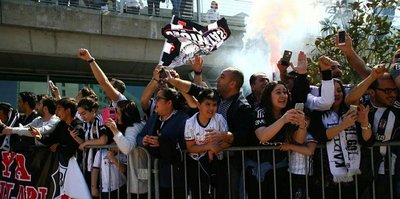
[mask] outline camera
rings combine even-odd
[[[286,50],[285,50],[282,58],[281,59],[281,64],[287,66],[289,66],[290,60],[292,55],[292,51]]]
[[[161,68],[161,70],[159,72],[159,78],[162,79],[166,78],[167,76],[167,74],[165,68]]]
[[[109,118],[110,118],[115,121],[117,121],[118,115],[117,117],[116,109],[113,107],[107,107],[102,109],[101,113],[103,120],[104,121],[105,121]]]

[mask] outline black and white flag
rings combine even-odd
[[[230,35],[231,33],[227,24],[227,21],[223,18],[206,26],[202,26],[187,20],[173,17],[172,22],[164,27],[162,30],[162,34],[166,39],[161,56],[159,65],[167,66],[171,68],[177,67],[185,64],[197,54],[202,55],[206,55],[219,48]]]

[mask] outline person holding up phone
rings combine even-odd
[[[367,77],[368,76],[370,72],[364,61],[357,53],[353,47],[352,43],[352,39],[348,33],[346,32],[340,32],[340,40],[339,37],[339,31],[336,35],[336,47],[341,50],[344,54],[348,62],[352,67],[360,76],[363,79]],[[343,37],[343,33],[344,35],[344,40]]]
[[[142,130],[145,124],[144,120],[141,120],[138,108],[134,102],[129,100],[122,100],[117,103],[117,120],[115,121],[109,118],[105,122],[106,126],[110,129],[113,135],[113,139],[116,143],[118,148],[121,152],[129,157],[128,159],[129,163],[128,164],[130,172],[128,177],[129,181],[128,193],[131,193],[131,198],[137,198],[138,194],[140,199],[147,198],[147,194],[149,190],[147,190],[147,186],[148,180],[140,179],[139,181],[140,169],[147,169],[147,156],[143,154],[145,151],[137,149],[137,136]],[[95,187],[96,182],[92,181],[92,191],[94,186]]]
[[[362,104],[371,107],[371,110],[369,123],[362,124],[362,128],[363,132],[372,130],[374,141],[379,142],[399,141],[400,139],[399,129],[400,125],[400,111],[399,107],[395,106],[396,99],[399,95],[399,91],[393,79],[384,66],[381,64],[374,67],[370,75],[350,91],[350,92],[346,98],[346,104],[358,104],[361,97],[368,90],[370,98]],[[395,165],[399,164],[396,158],[398,154],[394,153],[396,149],[392,150],[390,154],[387,146],[381,146],[379,147],[374,147],[374,168],[375,174],[377,180],[375,184],[376,197],[387,198],[396,198],[396,195],[390,195],[390,189],[397,190],[396,186],[390,187],[390,175],[398,175]],[[392,158],[392,165],[388,164],[388,158]],[[394,185],[397,183],[391,183]]]
[[[308,130],[314,138],[320,143],[326,145],[326,150],[320,150],[314,156],[315,184],[312,186],[320,186],[321,182],[320,178],[324,178],[327,185],[325,198],[339,198],[341,192],[341,198],[354,198],[357,191],[360,196],[368,189],[368,185],[372,182],[372,174],[368,168],[369,161],[363,161],[368,152],[367,147],[371,145],[373,140],[371,128],[362,129],[369,125],[368,116],[369,108],[362,105],[358,106],[359,112],[355,111],[355,105],[350,110],[345,101],[344,87],[340,79],[334,79],[334,83],[335,101],[329,110],[323,111],[314,111],[311,115],[311,124]],[[321,162],[323,160],[324,171],[330,171],[327,175],[321,176]],[[323,194],[316,189],[314,198],[321,198]],[[353,178],[357,175],[358,181],[358,187]],[[320,153],[324,153],[322,156]],[[339,164],[334,164],[336,162]]]
[[[288,90],[283,82],[271,82],[266,87],[263,93],[261,101],[261,106],[256,109],[256,117],[254,122],[255,130],[255,134],[260,144],[267,144],[275,145],[275,143],[283,143],[287,142],[293,144],[304,144],[307,132],[303,110],[296,110],[289,95]],[[289,193],[286,191],[275,192],[274,186],[268,186],[274,182],[274,172],[278,180],[276,186],[276,190],[289,190],[289,183],[287,153],[282,151],[275,151],[274,157],[271,151],[260,151],[260,165],[275,165],[275,171],[272,167],[264,166],[258,172],[258,160],[257,156],[246,162],[246,188],[249,198],[259,198],[259,192],[261,192],[263,198],[273,198],[275,194],[280,198],[289,198]],[[261,190],[258,190],[258,182],[261,181]],[[260,171],[260,177],[257,175]]]

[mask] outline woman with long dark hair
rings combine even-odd
[[[286,86],[283,82],[271,82],[266,86],[261,99],[262,106],[256,109],[255,134],[261,145],[277,146],[286,142],[293,143],[304,144],[307,133],[303,110],[292,109],[293,105],[290,101],[289,92]],[[248,161],[246,165],[246,187],[249,198],[259,198],[259,190],[261,193],[261,198],[274,198],[275,194],[279,198],[289,198],[288,191],[289,180],[287,171],[288,165],[287,152],[266,150],[267,151],[260,151],[260,170],[258,169],[257,160],[253,161]],[[277,180],[274,182],[274,166]],[[261,185],[261,190],[258,189],[260,181]],[[276,184],[276,189],[274,189],[274,183]]]
[[[128,156],[129,164],[129,181],[130,187],[128,187],[131,198],[137,198],[137,194],[141,198],[146,198],[147,188],[148,179],[139,179],[138,173],[139,173],[141,169],[146,169],[147,165],[147,160],[145,156],[140,152],[144,152],[135,148],[137,147],[136,143],[137,135],[141,132],[145,124],[145,122],[141,120],[140,114],[135,102],[129,100],[125,100],[117,102],[117,112],[118,118],[116,122],[109,118],[106,122],[106,126],[110,129],[114,136],[113,138],[121,152]]]
[[[334,79],[334,84],[335,100],[329,111],[313,111],[311,119],[310,132],[315,139],[320,143],[326,145],[326,152],[321,150],[314,155],[314,166],[315,172],[314,174],[315,184],[318,188],[313,190],[325,190],[325,198],[339,198],[339,193],[342,193],[341,198],[355,198],[357,187],[359,192],[359,196],[362,196],[367,186],[372,180],[372,174],[366,166],[370,163],[363,157],[367,150],[363,147],[372,144],[371,137],[372,133],[370,128],[360,128],[369,125],[368,118],[369,108],[362,105],[358,105],[358,112],[356,106],[352,109],[348,108],[345,103],[344,87],[342,83],[339,79]],[[323,158],[322,160],[324,168],[324,176],[321,175],[320,154],[318,153],[322,153]],[[315,192],[312,198],[322,198],[322,193]],[[356,188],[354,178],[357,174],[359,180]],[[339,192],[339,183],[341,189]]]

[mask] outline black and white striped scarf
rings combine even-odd
[[[84,123],[85,141],[89,140],[93,140],[101,138],[100,137],[100,129],[103,125],[103,120],[101,115],[99,114],[97,114],[93,122],[90,123],[86,122]],[[90,172],[92,169],[94,158],[94,157],[96,150],[92,148],[91,148],[85,153],[84,154],[84,160],[86,160],[87,170],[88,171]]]
[[[342,182],[349,182],[353,181],[353,176],[361,173],[360,169],[360,165],[361,153],[356,129],[355,125],[341,132],[337,135],[331,140],[326,143],[330,171],[333,176],[333,181],[337,183]],[[324,125],[327,129],[336,126],[342,122],[342,117],[337,114],[333,111],[332,111],[326,115],[323,115],[322,120]]]
[[[172,22],[164,27],[161,31],[163,36],[166,38],[161,56],[159,65],[168,66],[172,68],[186,64],[190,60],[194,58],[196,54],[202,55],[206,55],[219,48],[230,35],[231,33],[226,20],[223,18],[213,23],[203,26],[185,19],[182,19],[177,17],[173,17]]]

